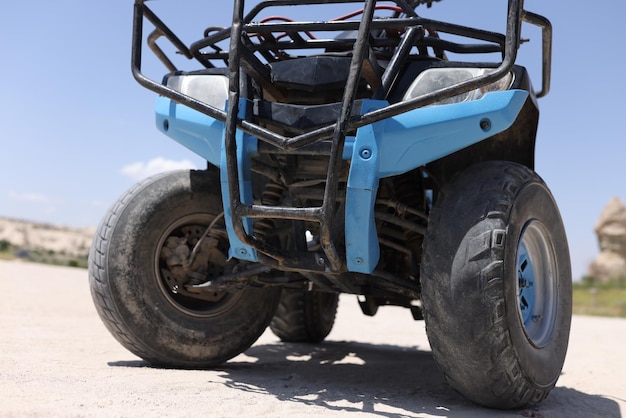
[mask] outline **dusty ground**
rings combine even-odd
[[[432,359],[422,322],[413,322],[408,311],[397,308],[383,308],[375,318],[363,317],[353,297],[342,298],[336,324],[327,342],[319,346],[280,343],[268,330],[249,351],[216,370],[204,371],[168,370],[151,368],[121,347],[102,325],[92,305],[85,270],[45,266],[20,262],[0,261],[0,287],[3,296],[0,305],[0,417],[65,417],[228,416],[294,417],[298,416],[469,417],[622,417],[626,412],[626,320],[574,317],[570,349],[561,379],[547,400],[533,410],[493,411],[475,406],[456,393],[445,384]]]

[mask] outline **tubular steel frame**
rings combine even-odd
[[[408,17],[374,18],[376,0],[273,0],[263,1],[244,16],[245,0],[234,0],[234,10],[231,28],[216,31],[188,47],[144,4],[149,0],[135,0],[132,51],[132,72],[137,81],[143,86],[174,101],[225,123],[226,169],[233,223],[236,235],[243,243],[257,249],[261,262],[287,269],[301,268],[313,271],[344,272],[347,268],[332,237],[334,211],[337,198],[339,177],[346,134],[359,128],[481,87],[496,81],[508,73],[514,65],[520,43],[521,24],[524,20],[543,29],[543,73],[542,88],[537,97],[547,94],[550,80],[551,44],[551,28],[549,20],[523,10],[523,0],[509,0],[506,30],[505,35],[422,18],[403,0],[392,0]],[[255,52],[263,53],[271,49],[295,49],[320,48],[320,44],[295,36],[297,42],[282,42],[254,44],[246,41],[247,34],[280,32],[301,33],[308,31],[358,31],[358,37],[351,44],[352,60],[338,119],[335,123],[292,137],[285,137],[240,117],[241,94],[240,77],[243,62],[262,68],[262,61],[255,62]],[[381,86],[374,97],[385,99],[413,46],[422,40],[429,46],[455,52],[501,52],[502,61],[495,71],[419,97],[353,116],[352,111],[364,61],[373,45],[369,35],[371,30],[396,29],[406,31],[381,78]],[[323,206],[298,208],[255,205],[242,202],[240,186],[240,170],[237,149],[237,130],[259,139],[263,148],[275,149],[278,153],[298,153],[314,147],[322,147],[330,141],[329,160]],[[171,72],[177,69],[155,42],[163,35],[187,58],[196,60],[206,67],[213,67],[212,61],[219,60],[228,64],[229,76],[229,94],[227,111],[213,107],[147,78],[141,71],[142,56],[143,24],[147,18],[157,29],[147,38],[151,49]],[[262,218],[285,219],[318,222],[320,226],[320,240],[324,255],[307,252],[290,257],[247,232],[244,226],[244,219]],[[272,6],[335,4],[342,3],[365,3],[361,21],[351,21],[256,23],[251,21],[263,10]],[[451,34],[477,39],[488,42],[476,45],[460,45],[434,38],[425,39],[424,27]],[[216,44],[230,38],[228,54],[219,49]],[[203,52],[210,47],[214,52]]]

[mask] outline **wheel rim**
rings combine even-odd
[[[536,346],[540,348],[546,346],[551,339],[554,328],[558,300],[557,279],[557,263],[549,233],[541,222],[535,220],[530,222],[525,226],[518,244],[517,255],[517,292],[519,300],[518,311],[527,338]]]
[[[172,272],[162,256],[167,239],[173,237],[182,239],[191,234],[185,229],[193,229],[203,233],[210,224],[214,217],[208,214],[192,214],[180,218],[171,223],[169,227],[164,230],[155,249],[154,264],[155,278],[162,293],[171,306],[184,314],[195,317],[204,318],[219,316],[223,314],[234,306],[242,293],[220,292],[204,293],[202,298],[191,295],[187,292],[181,291],[172,285]],[[209,274],[218,276],[224,273],[224,268],[219,266],[209,266]],[[185,243],[191,252],[195,241],[189,240]],[[224,252],[229,247],[225,238],[220,245],[225,246]],[[191,232],[196,239],[199,232]]]

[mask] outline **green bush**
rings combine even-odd
[[[88,264],[88,259],[87,255],[79,256],[71,256],[64,252],[57,252],[53,250],[37,249],[28,249],[17,247],[12,244],[8,241],[3,239],[4,240],[0,240],[0,259],[4,259],[8,260],[18,258],[37,263],[80,268],[87,268]]]
[[[626,288],[624,285],[624,280],[620,280],[610,283],[598,283],[594,285],[594,281],[584,281],[582,282],[575,282],[573,288],[573,309],[575,314],[602,316],[626,317]]]
[[[0,252],[9,252],[12,248],[12,244],[8,241],[4,239],[0,240]]]

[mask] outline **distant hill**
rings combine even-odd
[[[76,258],[83,259],[88,255],[92,240],[95,233],[96,228],[72,228],[43,223],[39,223],[0,217],[0,241],[4,251],[11,250],[19,256],[26,258],[33,258],[24,256],[32,252],[65,258]]]

